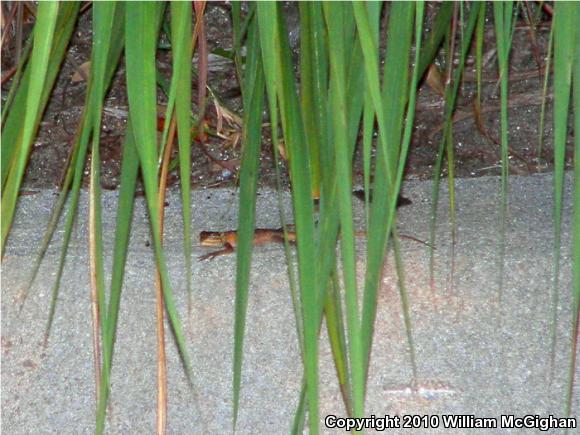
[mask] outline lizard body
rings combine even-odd
[[[218,256],[229,254],[236,250],[238,238],[238,232],[234,230],[220,232],[216,231],[202,231],[200,234],[200,245],[206,247],[219,247],[219,250],[200,256],[198,261],[212,259]],[[253,245],[261,245],[271,243],[284,243],[284,232],[283,228],[273,229],[267,229],[259,228],[254,230]],[[410,200],[400,195],[397,200],[397,207],[411,204]],[[291,243],[296,243],[296,233],[293,231],[287,231],[288,241]],[[403,235],[399,237],[415,241],[429,246],[426,242],[411,236]],[[353,191],[353,195],[364,201],[364,190]],[[359,231],[355,232],[355,237],[366,237],[366,231]]]
[[[217,232],[211,231],[204,231],[200,233],[200,245],[206,247],[220,247],[220,249],[198,257],[199,261],[212,259],[218,256],[229,254],[234,252],[237,246],[238,234],[234,229],[230,231]],[[259,228],[254,230],[253,245],[261,245],[271,243],[276,243],[280,244],[284,243],[284,232],[282,228],[276,229],[265,229]],[[400,234],[399,237],[411,240],[429,246],[426,242],[411,236]],[[293,231],[287,231],[288,241],[293,244],[296,243],[296,233]],[[366,237],[366,231],[355,231],[355,237]]]
[[[236,230],[219,232],[209,231],[202,231],[200,234],[200,245],[208,247],[221,247],[221,249],[199,257],[200,261],[208,259],[212,259],[218,256],[228,254],[233,252],[237,246],[238,234]],[[259,228],[254,230],[253,245],[261,245],[271,243],[284,243],[284,232],[282,228],[276,229],[263,229]],[[293,231],[287,231],[288,239],[290,243],[295,243],[297,234]]]

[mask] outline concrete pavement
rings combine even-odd
[[[417,433],[468,433],[468,428],[452,430],[443,427],[442,415],[471,415],[498,419],[503,415],[563,416],[563,398],[570,344],[572,176],[567,174],[563,224],[558,337],[555,380],[548,386],[553,242],[552,213],[552,177],[548,175],[510,178],[510,204],[502,306],[497,301],[499,179],[492,177],[457,180],[458,230],[454,277],[450,275],[451,248],[445,187],[441,201],[436,258],[436,293],[429,288],[429,251],[418,243],[402,240],[420,378],[413,384],[399,296],[390,255],[381,286],[367,398],[367,415],[438,415],[439,427],[413,431]],[[2,267],[2,431],[7,434],[42,433],[91,433],[94,429],[94,389],[86,239],[87,195],[82,194],[80,215],[72,240],[48,348],[41,346],[62,236],[62,223],[42,265],[39,276],[20,316],[13,301],[27,276],[55,197],[53,191],[42,191],[35,195],[22,197]],[[231,428],[231,374],[233,341],[235,256],[220,257],[210,262],[193,262],[194,305],[188,321],[183,264],[179,192],[169,192],[166,213],[166,247],[171,279],[182,318],[186,323],[188,345],[195,373],[196,395],[189,391],[171,335],[168,340],[170,402],[167,433],[225,433]],[[288,433],[296,406],[302,373],[282,247],[271,245],[254,249],[238,434]],[[111,404],[107,426],[107,433],[153,433],[155,426],[155,395],[154,264],[145,208],[141,197],[136,207],[114,361]],[[193,191],[193,222],[196,239],[198,231],[236,229],[237,201],[232,189]],[[404,185],[405,195],[414,202],[399,212],[399,232],[428,239],[431,182],[411,181]],[[345,416],[324,331],[320,354],[320,415]],[[258,198],[258,227],[279,227],[276,193],[263,190]],[[104,192],[105,249],[111,254],[117,192]],[[356,267],[364,271],[364,241],[357,242],[361,257]],[[580,410],[578,385],[573,410],[577,416]],[[195,243],[194,256],[207,252]],[[344,433],[326,428],[321,420],[323,433]],[[356,210],[359,224],[365,220],[361,210]],[[414,433],[402,428],[388,433]],[[499,427],[486,433],[507,433]],[[523,428],[512,433],[531,433]],[[289,194],[284,195],[289,210]]]

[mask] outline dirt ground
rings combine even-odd
[[[540,116],[543,75],[539,70],[546,55],[550,26],[550,16],[545,15],[533,38],[521,18],[514,34],[510,81],[510,173],[522,175],[550,171],[552,167],[552,121],[551,86],[548,90],[543,150],[538,154]],[[62,177],[76,126],[83,108],[87,86],[84,80],[71,80],[78,68],[90,58],[92,40],[91,27],[91,12],[90,7],[80,18],[33,148],[25,180],[25,189],[58,186]],[[473,111],[475,80],[472,55],[462,84],[454,128],[456,159],[456,173],[458,177],[474,177],[496,174],[500,172],[499,121],[499,90],[497,84],[496,56],[491,12],[489,12],[484,47],[485,58],[482,110],[482,128],[477,127]],[[233,62],[214,53],[232,48],[229,2],[208,2],[206,13],[206,31],[210,54],[209,85],[224,107],[241,116],[241,102]],[[431,179],[441,135],[443,116],[443,97],[426,80],[420,87],[414,133],[405,175],[407,179]],[[240,132],[240,127],[234,124],[225,133],[226,138],[209,136],[205,147],[195,142],[192,148],[192,185],[196,188],[234,186],[240,157],[240,143],[234,143]],[[101,142],[102,170],[102,186],[107,189],[116,189],[119,180],[121,148],[128,109],[124,77],[125,69],[122,62],[106,99]],[[275,173],[270,140],[266,133],[263,140],[261,166],[261,184],[270,186],[275,184]],[[296,4],[285,3],[285,7],[292,45],[296,54],[299,46],[298,12]],[[171,70],[171,54],[169,50],[160,50],[158,57],[158,67],[168,78]],[[14,63],[14,47],[9,46],[2,53],[2,69],[6,72]],[[215,127],[217,120],[214,104],[209,103],[207,115],[210,126]],[[362,159],[358,151],[355,158],[355,173],[359,182],[362,176]],[[571,168],[572,160],[571,140],[566,155],[566,165]],[[11,81],[2,84],[2,101],[6,98]],[[438,5],[429,3],[427,25]],[[174,170],[169,185],[179,182]],[[160,105],[164,102],[160,92]]]

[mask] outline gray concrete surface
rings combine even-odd
[[[367,415],[469,415],[498,418],[502,415],[562,416],[565,379],[570,342],[571,244],[571,175],[567,177],[564,217],[556,376],[549,386],[550,306],[553,247],[551,175],[511,178],[504,299],[501,306],[497,302],[499,180],[493,177],[457,181],[458,219],[458,242],[453,280],[450,274],[451,248],[446,206],[441,208],[436,263],[436,292],[431,292],[428,273],[429,255],[424,246],[408,241],[402,241],[411,305],[419,373],[416,385],[409,389],[412,379],[398,292],[391,258],[386,265],[379,295],[379,309],[368,387]],[[41,345],[58,258],[62,227],[51,247],[20,317],[13,301],[28,274],[55,194],[49,190],[22,198],[2,267],[2,432],[8,434],[43,433],[92,433],[94,421],[94,390],[86,240],[86,193],[72,241],[50,341],[46,349]],[[283,252],[281,246],[256,247],[253,264],[238,434],[288,433],[297,401],[301,370]],[[195,371],[196,395],[189,390],[171,337],[168,341],[170,387],[168,433],[230,433],[235,255],[193,265],[194,306],[187,327],[187,340]],[[108,434],[153,433],[155,426],[155,354],[153,261],[145,210],[141,198],[136,210],[122,302],[112,382],[112,397],[107,426]],[[231,190],[194,191],[194,231],[235,229],[237,200]],[[183,266],[179,196],[173,191],[167,199],[166,245],[170,274],[183,319],[187,319]],[[431,182],[408,182],[403,189],[413,204],[400,210],[400,232],[427,239]],[[346,415],[336,385],[329,347],[323,332],[320,355],[321,389],[320,394],[321,418],[328,414]],[[279,226],[275,192],[260,192],[258,210],[258,227]],[[107,191],[104,198],[106,251],[111,254],[116,193]],[[419,429],[415,433],[468,433],[468,429],[446,430],[440,421],[439,429]],[[359,242],[361,272],[364,266],[364,241]],[[576,415],[580,408],[580,394],[577,390],[573,410]],[[195,243],[194,256],[207,252]],[[343,431],[325,429],[321,421],[323,433],[339,433]],[[361,210],[356,210],[359,224],[364,219]],[[488,433],[511,432],[498,427]],[[389,433],[412,433],[400,428]],[[526,428],[512,433],[531,433]]]

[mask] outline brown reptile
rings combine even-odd
[[[199,261],[211,259],[234,252],[238,241],[238,233],[234,230],[228,231],[202,231],[200,234],[200,245],[206,247],[219,247],[219,250],[198,257]],[[284,243],[284,233],[283,228],[273,229],[265,229],[259,228],[254,231],[253,245],[260,245],[274,243]],[[397,207],[412,203],[409,199],[399,196],[397,203]],[[405,235],[399,235],[399,237],[415,241],[422,244],[429,246],[426,242],[411,236]],[[296,242],[296,233],[293,231],[287,231],[288,240],[291,244]],[[355,236],[360,237],[367,236],[365,231],[355,232]],[[355,196],[364,198],[364,192],[360,191],[353,192]]]

